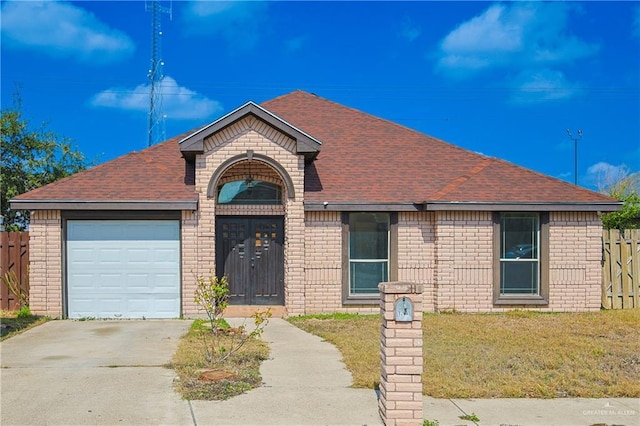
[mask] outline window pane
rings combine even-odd
[[[535,295],[539,294],[538,283],[538,261],[511,261],[505,260],[501,261],[500,282],[500,294],[518,294]]]
[[[371,259],[388,260],[388,255],[389,213],[351,213],[349,217],[350,259]]]
[[[504,213],[501,218],[501,243],[500,254],[501,258],[514,259],[538,259],[538,241],[539,219],[537,214],[509,213]]]
[[[388,271],[387,262],[356,262],[350,262],[350,294],[364,294],[377,293],[379,292],[378,285],[381,282],[387,282]]]
[[[245,179],[226,183],[218,187],[218,204],[247,205],[277,205],[282,204],[281,187],[272,183],[255,180],[249,181]]]

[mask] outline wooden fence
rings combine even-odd
[[[0,232],[0,278],[10,271],[14,271],[17,277],[28,286],[29,243],[29,232]],[[4,280],[0,279],[0,309],[7,310],[15,310],[19,309],[19,300],[10,291]]]
[[[629,229],[621,232],[617,230],[603,230],[603,273],[602,296],[602,307],[609,309],[629,309],[640,308],[640,229]]]

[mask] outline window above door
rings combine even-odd
[[[272,183],[248,178],[244,180],[235,180],[218,186],[217,195],[217,203],[223,205],[282,205],[282,187]]]

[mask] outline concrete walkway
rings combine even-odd
[[[190,321],[53,321],[0,343],[0,397],[1,401],[0,424],[5,425],[251,425],[380,425],[374,390],[350,388],[351,376],[340,360],[341,356],[335,347],[279,319],[272,319],[263,336],[270,346],[270,359],[264,362],[261,369],[264,386],[226,401],[184,401],[172,390],[174,372],[161,366],[173,356],[179,338],[188,328]],[[562,399],[544,400],[522,399],[466,400],[443,400],[426,397],[424,401],[424,418],[442,426],[459,425],[585,426],[596,425],[640,426],[640,400],[631,398],[609,399]],[[461,420],[465,414],[475,414],[479,421]]]
[[[349,388],[352,382],[351,374],[340,360],[342,355],[336,348],[317,337],[300,330],[282,319],[272,318],[263,335],[263,339],[270,344],[270,358],[262,364],[261,370],[264,386],[244,394],[221,402],[191,401],[197,425],[377,425],[382,424],[377,412],[377,401],[375,391]],[[230,319],[230,323],[237,325],[237,319]]]

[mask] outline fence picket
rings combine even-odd
[[[0,232],[0,276],[4,276],[4,274],[10,271],[14,271],[22,284],[23,280],[28,280],[29,248],[29,236],[28,232]],[[7,310],[15,310],[19,308],[20,301],[9,290],[8,286],[0,278],[0,309]]]
[[[632,229],[621,232],[617,230],[604,230],[602,239],[603,245],[603,258],[602,307],[609,309],[635,309],[640,308],[640,229]]]

